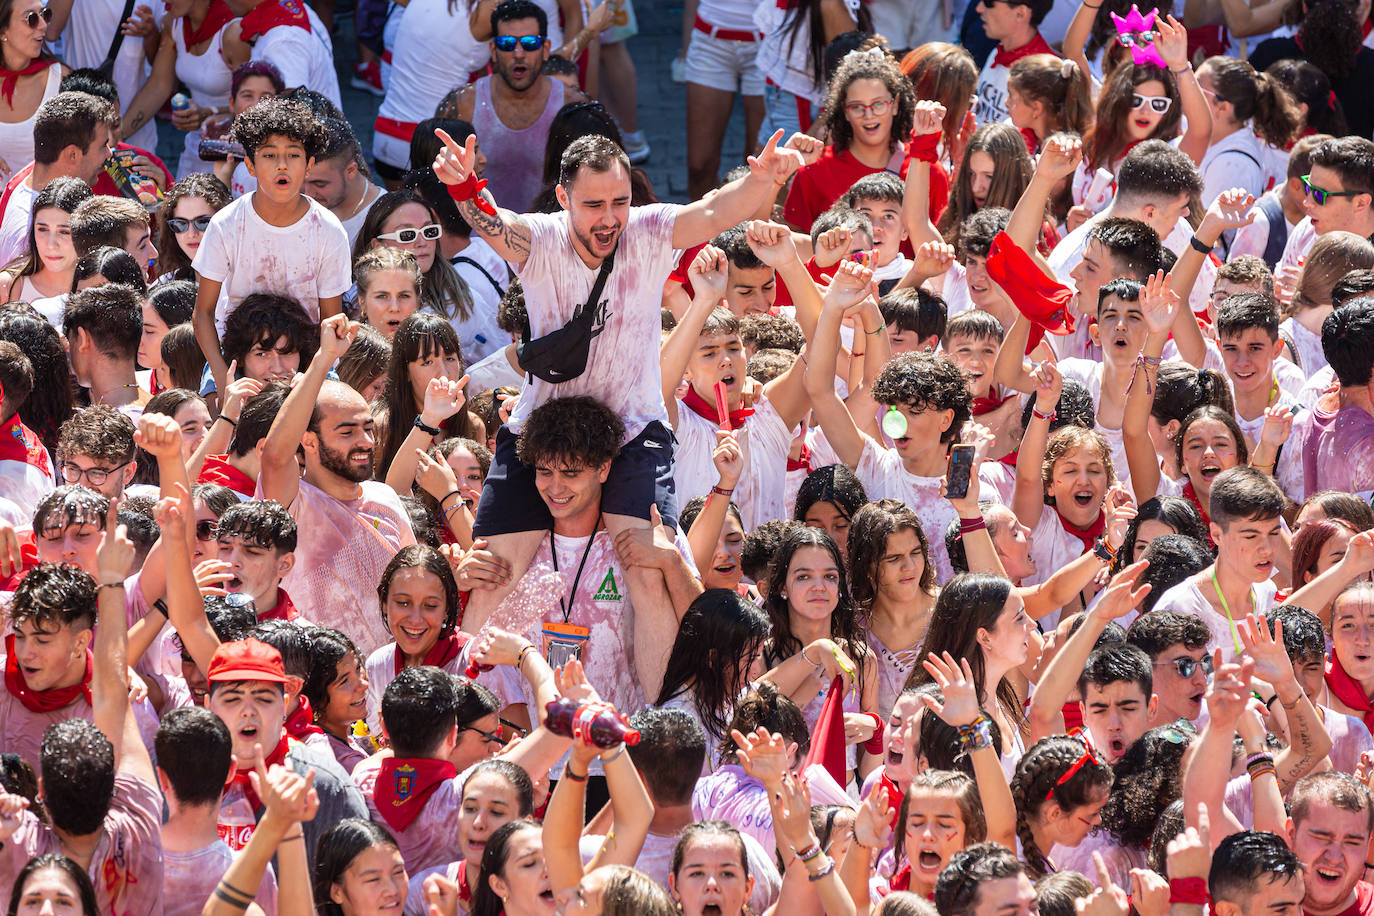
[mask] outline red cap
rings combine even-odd
[[[257,639],[249,638],[239,641],[223,643],[216,650],[211,662],[207,679],[211,683],[229,681],[263,681],[284,683],[288,682],[280,652],[275,648]]]

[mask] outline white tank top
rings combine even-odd
[[[228,105],[233,71],[225,64],[222,54],[223,27],[212,37],[206,50],[200,55],[191,53],[184,44],[185,39],[182,21],[178,19],[173,24],[171,29],[177,53],[175,67],[176,77],[190,89],[192,100],[199,106],[211,108]]]
[[[33,125],[38,110],[36,106],[33,113],[23,121],[11,123],[0,122],[0,157],[9,165],[9,171],[0,170],[0,180],[7,183],[12,174],[30,163],[34,159]],[[47,69],[47,80],[42,98],[43,102],[56,95],[61,79],[61,65],[55,63]]]
[[[378,112],[378,116],[402,122],[413,123],[432,117],[439,102],[454,87],[466,85],[472,72],[485,64],[489,58],[488,45],[473,39],[468,23],[468,5],[460,0],[451,14],[448,8],[449,0],[412,0],[401,22],[392,56],[392,66],[386,93]]]

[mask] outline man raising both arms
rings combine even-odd
[[[661,288],[676,260],[675,252],[701,243],[748,218],[785,183],[802,162],[801,153],[777,146],[782,132],[775,133],[758,157],[749,158],[750,175],[725,185],[715,196],[684,206],[661,204],[631,208],[630,166],[625,153],[604,137],[588,136],[575,141],[563,154],[556,194],[563,211],[555,214],[518,214],[497,207],[474,176],[475,137],[461,147],[442,130],[435,133],[446,146],[434,162],[435,173],[449,186],[464,219],[517,271],[524,288],[531,341],[563,327],[587,302],[604,264],[606,275],[596,304],[586,365],[554,366],[559,372],[532,375],[507,425],[497,432],[495,454],[478,509],[475,531],[510,568],[512,576],[496,588],[475,590],[465,613],[464,629],[476,632],[525,571],[552,520],[536,492],[534,471],[516,458],[514,443],[532,410],[552,398],[585,395],[598,399],[625,423],[625,437],[602,496],[603,521],[612,537],[628,528],[649,529],[651,505],[657,505],[665,525],[677,527],[672,464],[673,440],[661,391],[659,355]],[[635,607],[664,608],[671,606],[661,572],[637,566],[628,572],[628,584]],[[675,622],[664,634],[665,644],[671,644]]]

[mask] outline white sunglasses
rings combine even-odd
[[[410,244],[422,237],[426,240],[433,241],[440,239],[442,230],[440,224],[429,224],[419,228],[406,227],[390,233],[381,234],[375,237],[379,240],[393,241],[403,244]]]

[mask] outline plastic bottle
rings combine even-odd
[[[170,100],[170,106],[174,112],[184,111],[190,107],[190,99],[183,93],[175,93]]]
[[[198,149],[199,158],[203,161],[223,161],[231,158],[246,159],[246,153],[241,144],[230,140],[205,138],[200,141]]]
[[[579,705],[576,701],[563,696],[546,705],[547,717],[545,724],[552,733],[566,737],[573,737],[575,727],[580,729],[594,746],[605,749],[622,743],[633,746],[640,741],[640,732],[630,726],[627,717],[618,713],[608,704]]]

